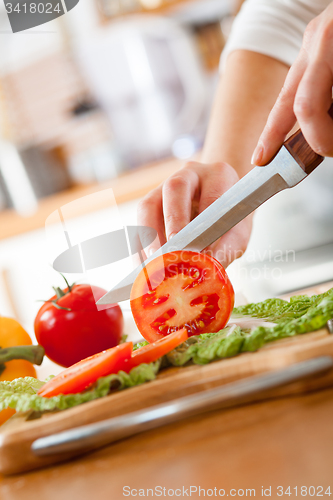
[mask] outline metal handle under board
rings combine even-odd
[[[43,456],[55,454],[82,452],[94,449],[132,435],[211,410],[224,408],[243,403],[247,403],[255,400],[255,396],[267,390],[276,388],[328,370],[333,368],[333,358],[329,356],[317,357],[270,373],[252,377],[192,395],[186,396],[172,401],[134,412],[95,423],[86,425],[37,439],[32,444],[31,448],[34,455]]]

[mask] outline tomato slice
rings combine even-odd
[[[131,293],[131,307],[134,319],[143,337],[150,342],[156,341],[178,330],[185,328],[189,336],[202,333],[215,332],[225,326],[231,314],[234,303],[234,291],[230,281],[222,265],[215,259],[208,255],[189,251],[176,251],[158,257],[152,261],[140,272],[133,285]]]
[[[117,373],[125,367],[126,360],[130,359],[133,347],[132,342],[127,342],[106,350],[84,359],[66,369],[48,382],[38,391],[38,395],[45,397],[50,397],[62,394],[72,394],[80,392],[87,388],[99,378],[113,373]]]
[[[186,329],[182,329],[174,332],[167,336],[161,338],[155,342],[151,343],[140,348],[132,352],[131,359],[126,361],[124,371],[129,372],[133,368],[143,363],[150,363],[155,361],[171,351],[179,345],[187,340],[188,336]]]

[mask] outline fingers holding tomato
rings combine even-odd
[[[153,342],[185,327],[189,336],[202,333],[215,332],[224,327],[229,319],[234,305],[234,292],[230,281],[222,265],[216,260],[208,255],[187,251],[175,251],[159,257],[150,262],[140,273],[134,282],[131,293],[131,308],[134,319],[140,332],[149,342]]]
[[[147,248],[147,255],[151,255],[155,251],[174,235],[182,229],[194,218],[234,185],[239,178],[236,171],[228,164],[224,162],[209,164],[205,164],[191,161],[170,177],[161,185],[146,195],[138,205],[138,223],[153,228],[157,231],[159,238]],[[252,228],[252,217],[248,216],[211,245],[207,248],[209,254],[219,260],[225,268],[244,253],[247,247]]]

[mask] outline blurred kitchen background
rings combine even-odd
[[[231,28],[233,19],[241,5],[241,0],[81,0],[76,7],[65,15],[40,27],[12,35],[2,1],[0,5],[0,314],[17,317],[32,334],[33,319],[40,305],[36,300],[50,297],[52,284],[61,285],[61,280],[51,268],[45,245],[44,222],[53,212],[77,199],[112,188],[124,224],[135,224],[137,204],[141,197],[182,166],[185,161],[198,155],[203,144],[214,90],[217,82],[220,55]],[[333,279],[333,161],[328,160],[306,181],[292,191],[280,193],[257,212],[249,252],[229,268],[229,272],[239,297],[257,300]],[[107,215],[105,203],[96,195],[72,215],[82,222],[87,215],[91,224],[106,225]],[[108,276],[105,272],[97,284],[109,288]],[[128,330],[134,329],[128,318]]]

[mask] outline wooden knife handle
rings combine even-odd
[[[310,174],[324,159],[324,157],[314,152],[308,144],[303,135],[300,129],[297,131],[285,141],[284,145],[288,150],[297,162],[305,172],[306,174]],[[333,119],[333,102],[328,112]]]

